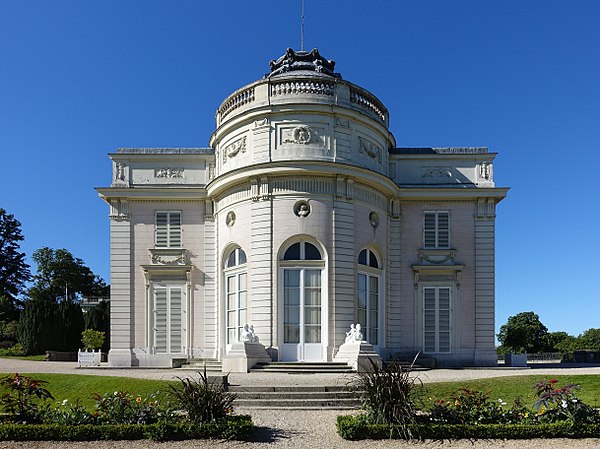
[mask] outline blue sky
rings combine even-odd
[[[317,47],[326,58],[335,59],[343,77],[374,92],[389,109],[391,128],[399,146],[486,146],[498,155],[495,166],[496,185],[512,187],[508,197],[497,208],[497,327],[517,312],[534,310],[551,331],[564,330],[574,335],[600,324],[600,296],[596,281],[600,274],[600,243],[596,233],[600,219],[598,174],[600,159],[600,0],[410,1],[306,0],[306,49]],[[268,72],[268,61],[300,45],[300,0],[226,1],[161,1],[1,0],[0,5],[0,151],[2,155],[0,205],[21,221],[26,240],[21,248],[29,255],[41,246],[67,248],[105,279],[109,279],[108,208],[98,197],[93,187],[109,185],[111,168],[106,154],[119,147],[206,147],[214,125],[214,112],[226,95]]]

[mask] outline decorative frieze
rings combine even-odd
[[[206,199],[205,200],[205,211],[204,216],[205,220],[214,220],[214,203],[212,199],[208,198]]]
[[[183,249],[170,249],[172,248],[165,249],[153,248],[149,250],[152,264],[159,265],[185,265],[186,261],[185,255],[187,250]]]
[[[359,142],[359,149],[360,153],[364,154],[370,158],[375,160],[381,164],[382,158],[382,149],[378,146],[367,139],[360,136],[358,136]]]
[[[418,249],[418,255],[420,263],[426,265],[453,265],[456,255],[456,249]]]
[[[158,168],[160,169],[155,169],[155,173],[154,174],[155,178],[183,178],[184,176],[184,168]]]
[[[216,174],[215,171],[215,164],[213,163],[209,163],[208,166],[208,177],[209,181],[214,179]]]
[[[222,151],[223,163],[225,164],[228,158],[232,158],[236,156],[240,153],[245,153],[246,149],[246,136],[241,137],[243,138],[238,139],[231,143],[226,146]]]
[[[421,176],[424,178],[440,179],[441,178],[451,178],[451,174],[450,167],[444,166],[430,166],[426,167],[421,167]]]
[[[305,144],[314,143],[312,139],[313,135],[313,132],[310,127],[304,125],[298,126],[290,130],[291,129],[284,130],[283,133],[282,143],[287,144]]]
[[[393,199],[391,200],[390,201],[390,208],[391,218],[394,220],[400,220],[401,218],[401,203],[399,199]]]
[[[350,121],[348,120],[344,120],[336,117],[335,122],[335,126],[337,127],[350,129]]]

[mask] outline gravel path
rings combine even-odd
[[[344,412],[333,410],[260,410],[239,408],[236,412],[251,414],[258,429],[255,441],[247,442],[195,440],[182,442],[157,443],[145,441],[43,442],[0,442],[0,449],[112,449],[117,448],[138,449],[241,448],[317,448],[321,449],[370,448],[416,448],[420,449],[441,448],[467,449],[492,448],[536,449],[541,448],[590,449],[600,448],[600,439],[571,440],[567,439],[505,441],[501,440],[469,441],[410,443],[396,440],[347,442],[337,435],[335,425],[336,416]],[[183,376],[185,372],[174,370],[150,369],[77,369],[73,362],[37,362],[6,359],[0,359],[0,372],[55,373],[84,374],[159,379],[172,379],[176,376]],[[507,368],[487,369],[434,370],[418,373],[424,383],[433,382],[476,379],[481,378],[536,374],[547,376],[556,375],[594,374],[600,376],[600,367],[580,368],[559,368],[511,369]],[[251,374],[230,374],[230,382],[234,384],[247,385],[330,385],[348,382],[347,378],[339,375],[297,375],[255,373]]]

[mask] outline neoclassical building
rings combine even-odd
[[[494,155],[485,148],[399,148],[389,128],[388,110],[375,95],[334,73],[334,62],[322,58],[316,50],[295,52],[289,48],[283,57],[270,63],[270,74],[230,94],[217,109],[215,130],[207,148],[122,148],[110,154],[113,169],[111,187],[96,189],[110,207],[111,333],[110,366],[169,366],[178,359],[222,359],[239,339],[244,325],[251,325],[273,361],[332,361],[351,324],[360,323],[364,337],[385,360],[393,356],[409,357],[419,352],[436,360],[438,366],[495,365],[494,312],[494,257],[496,204],[505,197],[508,189],[495,187],[493,176]]]

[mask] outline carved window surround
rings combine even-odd
[[[182,248],[149,248],[152,266],[156,265],[173,266],[186,266],[186,249]]]
[[[412,267],[414,274],[414,288],[417,289],[420,283],[450,283],[455,284],[457,288],[460,288],[460,275],[465,265],[413,265]]]
[[[453,265],[456,255],[456,249],[425,249],[423,248],[418,250],[418,254],[420,263],[424,265]]]

